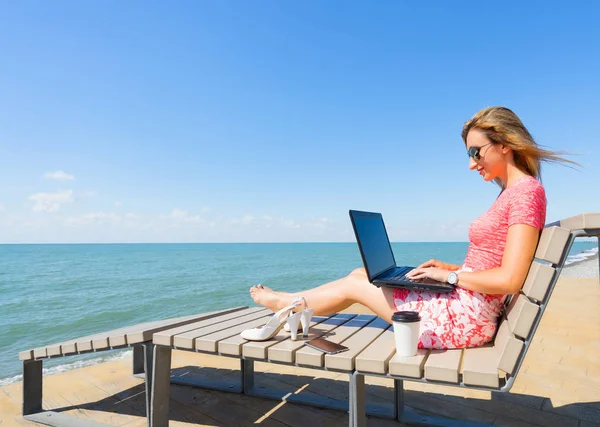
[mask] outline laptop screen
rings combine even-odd
[[[377,213],[355,211],[351,211],[355,232],[362,254],[365,265],[369,275],[370,280],[382,272],[396,265],[387,234],[381,214]]]

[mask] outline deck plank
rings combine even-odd
[[[424,367],[425,377],[427,380],[454,383],[459,383],[459,371],[463,350],[461,349],[456,349],[454,350],[432,350],[429,355]]]
[[[344,341],[362,329],[362,328],[375,320],[377,316],[361,314],[326,335],[326,339],[333,342],[343,344]],[[324,352],[308,347],[303,347],[296,352],[296,362],[298,365],[309,366],[320,368],[324,367]]]
[[[541,308],[538,305],[533,303],[523,294],[520,294],[512,298],[506,310],[507,320],[511,330],[514,334],[524,339],[527,339]]]
[[[373,321],[363,327],[356,333],[344,341],[344,345],[348,347],[348,351],[332,355],[328,354],[325,355],[325,367],[329,369],[345,371],[353,371],[355,366],[355,358],[366,348],[391,326],[388,322],[378,317]]]
[[[395,339],[393,327],[386,330],[355,358],[356,369],[361,372],[367,372],[379,374],[383,374],[387,373],[389,360],[392,358],[396,351],[395,344]]]
[[[19,353],[20,360],[29,360],[33,358],[41,358],[75,354],[79,352],[85,352],[95,350],[104,350],[114,347],[118,347],[140,343],[150,340],[153,333],[160,331],[168,327],[182,325],[222,314],[231,313],[244,309],[246,307],[235,307],[227,309],[175,318],[164,319],[155,321],[146,322],[86,336],[72,339]]]
[[[272,317],[269,315],[267,316],[260,317],[250,321],[219,330],[210,334],[204,335],[195,339],[194,342],[194,347],[196,351],[217,352],[218,346],[218,342],[224,339],[238,335],[243,331],[247,329],[251,329],[264,326]]]
[[[285,340],[291,340],[290,336],[290,332],[281,329],[275,337],[267,341],[247,341],[239,336],[231,337],[219,342],[219,352],[223,354],[238,355],[242,354],[244,357],[249,358],[266,360],[268,355],[268,348],[277,344]],[[329,318],[329,316],[313,316],[310,323],[309,330],[309,336],[310,334],[310,329]],[[302,336],[302,332],[299,331],[297,338],[302,341],[306,341],[305,337]]]
[[[313,339],[318,337],[325,336],[330,333],[336,328],[350,321],[356,317],[356,314],[344,313],[339,313],[312,327],[309,332],[309,337],[297,341],[285,340],[273,346],[269,347],[268,352],[268,359],[272,361],[291,364],[296,362],[296,352],[304,346],[305,341]]]
[[[178,348],[186,349],[195,350],[194,344],[196,338],[233,327],[251,321],[258,319],[264,319],[265,324],[272,313],[269,309],[258,310],[258,311],[231,319],[224,322],[220,322],[188,331],[174,336],[173,339],[173,345]]]
[[[431,350],[422,349],[418,349],[416,356],[401,356],[395,353],[389,361],[388,366],[389,373],[394,376],[408,377],[413,378],[423,378],[425,363]]]
[[[221,316],[213,318],[203,319],[199,321],[161,331],[154,334],[152,339],[154,344],[166,346],[172,346],[174,343],[174,336],[196,330],[197,329],[240,317],[265,310],[261,307],[252,307],[231,313],[226,313]]]
[[[500,387],[499,365],[501,354],[500,350],[491,345],[484,347],[464,349],[463,363],[462,368],[463,382],[468,385],[495,387]]]

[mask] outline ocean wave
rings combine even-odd
[[[581,252],[576,254],[572,254],[568,256],[565,262],[565,266],[567,266],[582,262],[591,258],[595,257],[598,253],[598,247],[594,247]]]
[[[105,362],[123,359],[132,355],[132,350],[124,350],[109,355],[96,357],[89,359],[70,362],[47,368],[43,368],[43,375],[46,376],[94,365]],[[0,387],[22,381],[22,374],[20,374],[12,377],[0,378]]]

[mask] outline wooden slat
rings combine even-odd
[[[194,342],[196,338],[232,327],[241,324],[258,319],[264,319],[263,325],[266,322],[272,313],[271,311],[265,308],[252,313],[222,322],[194,329],[174,336],[173,339],[173,346],[180,348],[194,350]]]
[[[216,332],[196,338],[194,341],[194,347],[197,351],[201,351],[213,353],[217,352],[219,341],[239,334],[246,329],[251,329],[264,326],[273,316],[266,316],[250,321],[220,330]]]
[[[88,351],[92,349],[91,340],[94,339],[107,336],[107,334],[125,330],[134,327],[147,325],[152,322],[148,322],[139,325],[135,325],[117,329],[113,331],[109,331],[95,334],[49,345],[43,348],[47,351],[43,356],[42,348],[38,348],[38,352],[36,357],[48,357],[49,355],[54,356],[62,354],[78,353],[76,345],[79,342],[87,342],[89,345]]]
[[[222,355],[241,356],[242,349],[242,345],[249,342],[243,338],[238,334],[222,340],[218,342],[217,352]],[[286,331],[280,330],[275,337],[268,341],[265,341],[273,344],[279,342],[285,338]],[[287,337],[289,338],[289,333],[287,333]]]
[[[286,340],[268,348],[268,360],[290,364],[295,363],[296,353],[300,348],[304,347],[304,341],[299,340],[297,341]],[[326,320],[310,328],[309,340],[331,333],[335,328],[348,322],[355,318],[357,314],[345,313],[338,313]]]
[[[564,228],[554,226],[543,229],[535,254],[535,258],[557,264],[559,263],[566,246],[566,244],[570,236],[570,231]]]
[[[428,380],[455,383],[459,383],[459,371],[462,354],[462,349],[453,349],[451,350],[432,350],[429,355],[424,367],[425,377]]]
[[[483,386],[498,388],[500,385],[500,379],[498,366],[500,362],[501,352],[497,347],[491,346],[472,348],[465,349],[463,358],[462,371],[463,381],[466,385]]]
[[[510,330],[516,335],[525,339],[527,339],[535,321],[540,310],[539,306],[533,303],[523,294],[520,294],[513,297],[506,310]]]
[[[388,363],[395,353],[395,340],[393,328],[390,328],[385,331],[355,358],[356,370],[363,372],[367,372],[381,374],[387,374]]]
[[[290,340],[290,332],[283,329],[274,337],[267,341],[246,341],[239,335],[220,341],[218,346],[219,353],[238,356],[241,354],[246,358],[260,359],[263,360],[267,359],[269,347],[275,345],[284,340]],[[298,332],[298,340],[304,341],[310,337],[310,329],[329,318],[329,316],[313,316],[309,328],[309,337],[305,338],[302,336],[302,332]]]
[[[84,352],[91,351],[93,347],[92,346],[92,340],[90,339],[84,339],[75,343],[75,348],[76,352]]]
[[[47,351],[45,347],[41,347],[43,348],[38,348],[33,350],[34,358],[43,358],[47,357]]]
[[[25,350],[27,351],[23,351],[19,352],[19,360],[23,361],[28,360],[30,360],[34,358],[33,354],[33,350]]]
[[[561,227],[572,230],[591,229],[600,229],[600,213],[583,213],[578,215],[564,219],[560,221]]]
[[[127,333],[126,336],[127,344],[131,345],[152,340],[153,335],[162,331],[176,327],[184,326],[199,321],[213,319],[226,315],[239,315],[240,312],[248,308],[247,306],[240,306],[236,307],[207,313],[188,316],[178,319],[165,321],[163,324],[154,328],[147,328],[145,329]]]
[[[253,308],[248,308],[232,313],[226,313],[216,318],[207,318],[196,322],[178,326],[161,331],[154,334],[152,340],[154,344],[166,346],[171,346],[174,344],[173,340],[174,336],[215,324],[240,317],[260,311],[264,311],[264,307],[251,307]]]
[[[424,366],[431,350],[421,349],[417,349],[417,355],[408,357],[396,354],[390,359],[388,368],[390,375],[396,376],[418,378],[422,378],[424,373]]]
[[[341,353],[331,355],[325,354],[325,367],[332,370],[353,371],[355,364],[355,358],[379,336],[392,326],[382,318],[376,318],[375,320],[364,327],[359,331],[343,342],[350,349]]]
[[[508,374],[512,375],[513,373],[522,350],[524,346],[524,342],[516,338],[511,332],[507,320],[501,321],[493,346],[497,347],[501,354],[500,361],[498,367]]]
[[[125,345],[126,341],[125,337],[127,332],[133,330],[138,327],[133,325],[133,327],[99,334],[94,338],[91,339],[92,348],[95,350],[104,350],[110,348],[110,344],[109,339],[112,335],[113,341],[124,343],[120,345]],[[159,322],[149,322],[145,324],[144,323],[144,327],[153,328],[161,324]]]
[[[522,289],[527,296],[539,301],[543,301],[556,271],[552,266],[543,264],[535,261],[531,264],[530,269]]]
[[[169,319],[161,321],[157,321],[145,322],[140,324],[127,326],[122,328],[95,334],[88,336],[79,338],[60,344],[60,352],[64,355],[74,354],[80,352],[91,351],[92,349],[99,350],[109,348],[109,336],[117,337],[119,336],[124,337],[127,333],[142,330],[154,328],[162,322],[178,321],[183,318],[177,318],[175,319]],[[97,346],[93,347],[93,341],[97,341]]]
[[[376,319],[377,316],[361,314],[352,320],[337,328],[329,335],[324,337],[328,340],[337,343],[342,343],[351,336],[358,332],[363,327],[367,325]],[[324,352],[308,347],[304,347],[296,352],[296,363],[299,365],[316,367],[321,368],[324,366]]]
[[[111,347],[118,347],[148,341],[154,333],[168,327],[177,326],[226,313],[236,312],[246,307],[236,307],[228,309],[207,313],[196,314],[177,318],[173,318],[141,323],[120,328],[83,337],[73,339],[59,343],[49,345],[44,348],[38,348],[36,353],[38,358],[61,356],[65,356],[87,351],[108,349]],[[28,350],[19,354],[20,360],[29,360],[35,357],[34,350]]]

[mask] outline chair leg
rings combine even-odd
[[[168,427],[169,421],[170,387],[171,355],[171,348],[159,346],[153,346],[154,350],[153,365],[151,377],[151,390],[149,427]]]
[[[254,388],[254,361],[246,359],[240,359],[241,377],[241,387],[242,393],[247,394],[251,394]]]
[[[23,362],[23,394],[22,415],[31,415],[42,411],[42,381],[43,377],[42,370],[42,360],[29,360]]]
[[[350,375],[349,406],[349,427],[366,427],[367,423],[366,412],[366,402],[365,379],[364,375],[355,372]]]
[[[146,373],[144,364],[145,362],[145,349],[144,345],[137,345],[133,347],[133,375],[138,375]]]
[[[403,380],[394,380],[394,392],[395,396],[394,411],[394,418],[400,421],[403,415],[405,402],[404,401],[404,395]]]
[[[141,348],[143,352],[142,354],[143,358],[143,369],[145,373],[146,406],[146,411],[147,419],[150,419],[152,401],[151,401],[153,386],[153,357],[154,345],[151,343],[144,343]]]

